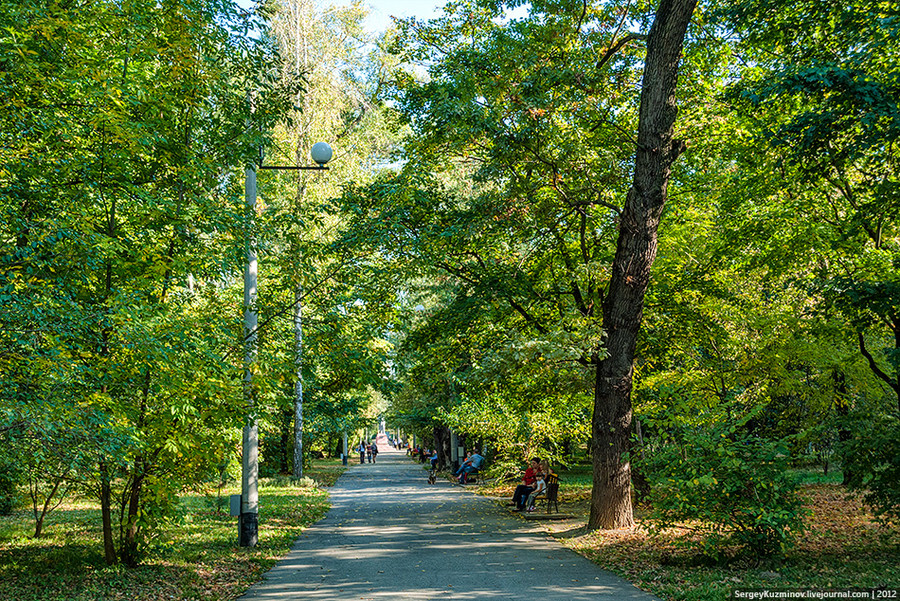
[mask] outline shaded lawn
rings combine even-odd
[[[600,566],[624,577],[638,586],[665,599],[683,601],[728,599],[735,588],[759,588],[826,589],[896,587],[900,582],[900,538],[895,525],[879,524],[857,495],[848,493],[840,484],[807,484],[802,488],[810,514],[806,531],[783,560],[761,560],[757,558],[739,558],[723,565],[716,565],[681,545],[688,532],[670,532],[663,536],[653,538],[641,527],[644,511],[640,506],[635,509],[636,528],[623,530],[587,532],[584,527],[589,513],[590,487],[589,470],[581,469],[571,474],[561,473],[560,512],[575,515],[574,519],[557,522],[542,522],[545,528],[563,544],[587,557]],[[500,497],[511,497],[515,483],[479,489],[482,494]],[[813,474],[804,480],[840,482],[839,472],[824,479]]]
[[[286,554],[304,528],[321,519],[328,509],[327,492],[315,486],[300,486],[285,479],[272,482],[261,480],[260,497],[259,545],[251,550],[237,546],[237,518],[231,517],[202,495],[186,495],[181,498],[177,517],[150,541],[143,565],[135,569],[126,569],[121,566],[107,567],[103,558],[100,514],[97,504],[86,501],[69,502],[48,517],[43,538],[31,539],[34,518],[26,509],[0,519],[0,598],[21,601],[172,600],[216,601],[236,598]],[[326,462],[308,471],[306,476],[331,485],[343,470],[339,462]],[[226,494],[237,494],[240,490],[227,490]]]

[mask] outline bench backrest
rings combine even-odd
[[[546,495],[549,500],[556,500],[558,492],[559,486],[559,477],[553,473],[546,477],[547,487]]]

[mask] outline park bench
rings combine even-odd
[[[459,483],[464,485],[477,483],[480,479],[480,470],[474,470],[476,471],[461,474],[459,477]]]

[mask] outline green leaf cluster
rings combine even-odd
[[[671,528],[683,528],[691,533],[680,541],[715,561],[726,559],[734,547],[752,557],[781,556],[802,533],[804,512],[796,478],[790,470],[789,441],[764,438],[748,431],[746,427],[747,416],[737,420],[720,410],[707,412],[694,424],[672,414],[655,416],[649,423],[663,431],[669,442],[640,462],[648,477],[653,491],[650,518],[651,532],[658,533]]]

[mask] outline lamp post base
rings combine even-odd
[[[239,517],[239,546],[244,547],[255,547],[258,542],[258,513],[244,513],[242,512]]]

